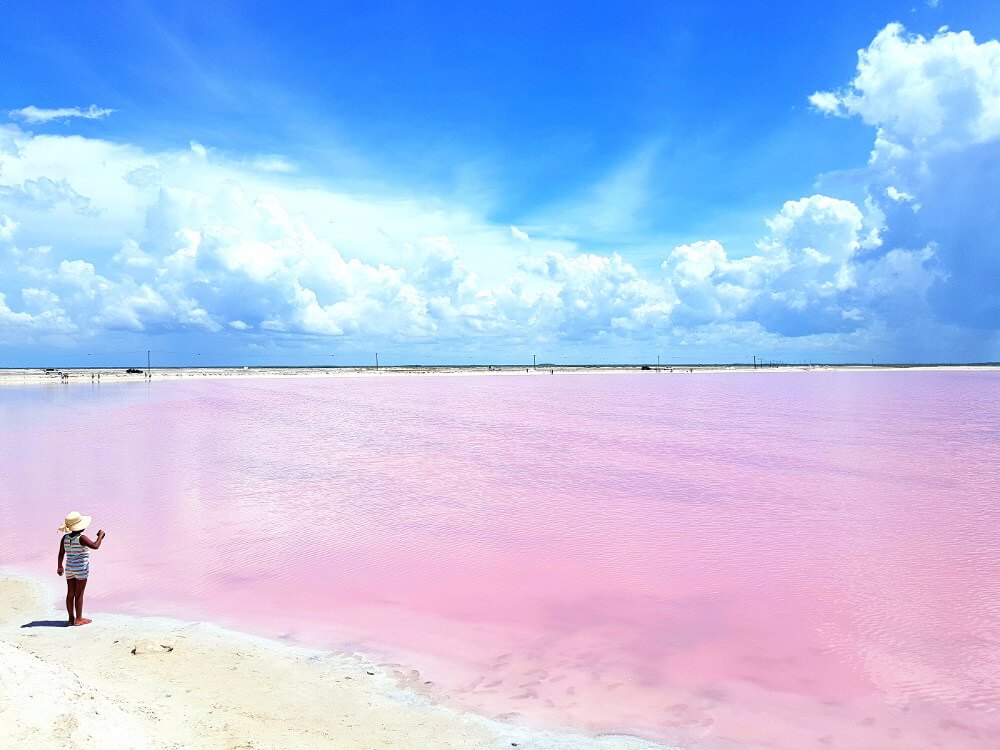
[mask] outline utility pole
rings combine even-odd
[[[756,361],[756,357],[754,354],[753,357],[753,367],[756,371],[757,367]]]
[[[657,368],[661,367],[660,366],[660,355],[657,355]]]
[[[378,354],[376,351],[375,355],[376,371],[380,370],[379,369],[379,365]]]
[[[150,350],[147,350],[147,377],[151,377],[151,355]]]
[[[536,361],[536,356],[538,355],[533,354],[533,369],[535,369],[537,368]]]

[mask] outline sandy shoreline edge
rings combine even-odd
[[[536,369],[530,366],[417,366],[361,367],[204,367],[152,368],[148,373],[153,381],[172,381],[189,378],[206,379],[233,379],[372,377],[403,376],[413,377],[454,376],[533,376],[628,373],[646,376],[664,374],[744,373],[765,374],[797,372],[893,372],[1000,371],[1000,364],[886,365],[787,365],[755,368],[749,365],[546,365],[539,364]],[[97,382],[98,375],[101,383],[132,382],[147,382],[146,369],[128,374],[124,368],[0,368],[0,385],[61,384]]]
[[[61,595],[52,584],[16,572],[0,572],[0,747],[46,750],[99,742],[115,748],[254,748],[445,748],[487,750],[516,747],[540,750],[668,750],[662,745],[626,736],[587,737],[579,734],[525,728],[435,704],[405,685],[405,679],[359,655],[312,650],[200,623],[158,618],[101,614],[88,627],[64,628],[65,613],[54,608]]]

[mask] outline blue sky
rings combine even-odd
[[[0,144],[0,365],[123,361],[149,348],[165,363],[365,362],[378,349],[387,361],[522,361],[533,353],[559,361],[746,361],[750,356],[820,361],[1000,360],[1000,250],[991,235],[1000,176],[1000,22],[990,2],[800,4],[793,14],[781,3],[443,3],[215,3],[208,7],[133,2],[111,17],[100,3],[65,3],[59,14],[19,1],[8,8],[9,31],[0,42],[5,117]]]

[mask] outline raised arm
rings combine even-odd
[[[82,545],[95,550],[99,549],[106,533],[99,529],[96,541],[92,541],[87,537],[82,535],[80,540]]]
[[[57,574],[62,576],[64,571],[63,564],[65,553],[63,538],[61,538],[59,545],[57,567]]]

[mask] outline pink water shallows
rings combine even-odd
[[[174,381],[0,389],[0,544],[6,564],[54,576],[60,519],[70,509],[89,513],[108,534],[106,547],[93,555],[90,609],[205,619],[306,645],[364,651],[397,668],[415,687],[448,704],[517,722],[589,732],[631,733],[685,748],[993,750],[1000,746],[1000,488],[1000,376],[982,372],[650,374],[320,378]]]

